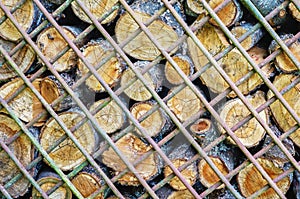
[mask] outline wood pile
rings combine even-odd
[[[4,9],[0,9],[0,50],[7,53],[0,53],[0,145],[9,147],[0,147],[0,184],[12,198],[41,198],[40,188],[51,198],[71,199],[76,198],[118,198],[112,186],[116,187],[125,198],[144,198],[150,194],[147,190],[146,183],[152,188],[159,198],[197,198],[191,189],[207,198],[234,198],[238,193],[242,197],[250,197],[269,184],[258,169],[247,157],[250,153],[287,198],[300,198],[300,172],[294,166],[300,159],[300,130],[299,125],[300,107],[300,82],[299,78],[300,60],[300,14],[298,1],[270,0],[250,0],[270,25],[270,30],[262,26],[255,15],[245,5],[245,0],[180,0],[168,1],[177,13],[173,14],[163,0],[84,0],[80,1],[44,0],[5,0],[1,2],[11,13],[15,20],[8,19]],[[268,187],[256,198],[281,198],[272,187]],[[257,110],[260,119],[255,118],[244,101]],[[220,174],[226,177],[236,192],[230,191]],[[194,32],[191,36],[180,23],[181,19]],[[284,52],[278,38],[287,45],[289,52]],[[231,37],[238,39],[244,51],[239,49]],[[274,137],[280,140],[286,151],[273,141]],[[89,14],[93,15],[100,23],[95,25]],[[214,58],[218,66],[214,66],[207,54]],[[234,137],[225,129],[224,124],[232,130]],[[173,168],[177,168],[182,177],[176,176]],[[31,175],[37,184],[33,183],[25,175]],[[233,90],[231,82],[235,84],[240,93]],[[215,11],[217,18],[209,13],[210,8]],[[12,160],[12,154],[23,166]],[[205,100],[209,102],[213,108],[207,108]],[[223,122],[213,116],[215,111]],[[279,38],[272,36],[272,30],[277,33]],[[45,150],[51,160],[42,155]],[[0,192],[0,198],[5,197],[6,192]],[[186,130],[177,128],[179,122]],[[206,157],[200,156],[202,150],[206,152]],[[161,150],[153,146],[153,142],[157,143]],[[49,16],[53,18],[55,23],[48,21]],[[296,160],[292,162],[286,152]],[[282,93],[282,97],[277,94],[273,89]],[[211,167],[212,162],[219,172]],[[167,157],[173,165],[163,159]],[[114,182],[107,184],[107,178]],[[48,13],[43,13],[42,5]],[[26,168],[27,174],[20,171]],[[66,175],[60,176],[58,170]],[[30,131],[24,131],[25,125]],[[191,136],[182,136],[187,132]],[[277,8],[278,14],[272,13]],[[219,25],[217,17],[223,24]],[[132,8],[133,16],[128,7]],[[241,99],[240,92],[245,98]]]

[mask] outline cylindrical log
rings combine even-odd
[[[71,170],[77,166],[81,163],[86,159],[70,138],[67,138],[62,142],[54,149],[48,154],[54,161],[59,168],[64,171]],[[90,123],[86,122],[73,133],[73,134],[84,148],[90,155],[94,152],[98,146],[98,136],[93,129]],[[40,140],[41,146],[46,150],[56,142],[59,138],[65,134],[65,133],[54,118],[50,118],[43,127],[41,131]],[[71,111],[64,112],[59,114],[59,118],[63,121],[67,128],[70,129],[83,119],[83,115],[79,113]],[[46,164],[48,162],[45,160]]]
[[[126,121],[126,117],[124,111],[118,106],[114,100],[111,100],[107,105],[97,112],[94,116],[101,127],[107,134],[110,134],[115,132],[119,129],[121,129],[125,122]],[[108,100],[109,99],[104,99],[96,102],[91,106],[90,111],[92,111],[98,106]]]
[[[170,194],[167,198],[168,199],[194,199],[195,197],[191,194],[189,190],[182,190],[180,191],[175,191]]]
[[[295,125],[298,123],[296,122],[288,111],[279,100],[276,100],[275,102],[270,105],[271,112],[276,122],[281,129],[285,132],[287,131]],[[296,86],[291,89],[283,95],[284,98],[291,107],[296,113],[299,117],[300,115],[300,84],[297,84]],[[291,83],[294,79],[298,77],[298,76],[290,74],[282,74],[278,76],[274,80],[273,84],[276,88],[279,92],[280,91]],[[298,129],[288,137],[298,146],[300,147],[300,129]],[[269,99],[275,95],[270,91],[269,91],[267,95],[268,99]]]
[[[86,198],[93,194],[94,192],[98,190],[103,186],[104,182],[99,173],[91,166],[87,166],[80,172],[71,180],[72,183],[76,188],[82,195],[82,196]],[[102,193],[95,197],[95,199],[104,199],[104,194]]]
[[[192,133],[192,134],[200,144],[200,145],[202,148],[206,147],[206,146],[220,135],[215,129],[213,126],[212,121],[206,118],[201,118],[198,120],[190,126],[190,130]]]
[[[123,49],[127,54],[137,59],[142,60],[147,60],[151,61],[161,54],[159,50],[147,36],[144,32],[142,32],[126,45]],[[169,17],[168,19],[173,21],[170,23],[166,23],[166,21],[158,19],[154,20],[148,27],[148,29],[155,38],[158,43],[166,50],[176,42],[178,38],[178,33],[174,30],[178,29],[179,30],[181,29],[173,18]],[[129,36],[139,28],[138,24],[134,20],[126,11],[118,20],[115,29],[116,37],[119,43],[121,43],[126,40]],[[144,23],[149,20],[152,15],[160,8],[162,7],[161,1],[139,1],[132,6],[135,12],[135,16]],[[173,30],[173,24],[176,25]],[[176,48],[174,52],[178,49]]]
[[[61,178],[55,173],[47,171],[43,171],[39,176],[37,182],[40,186],[44,192],[46,192],[53,188],[60,180],[61,182]],[[63,184],[56,190],[51,194],[50,193],[49,198],[62,199],[72,199],[72,192],[66,184]],[[34,188],[33,187],[32,194],[32,199],[36,199],[41,198],[41,194]]]
[[[118,5],[118,0],[95,1],[92,0],[83,0],[82,2],[87,8],[94,16],[98,21],[100,19],[109,13],[109,11],[113,9],[113,7]],[[92,23],[92,21],[90,19],[80,7],[77,2],[73,1],[71,5],[72,5],[73,13],[74,11],[75,15],[83,21],[88,23]],[[118,14],[118,10],[120,9],[116,9],[108,16],[106,16],[105,20],[104,20],[100,23],[104,24],[108,23],[114,20]]]
[[[131,133],[128,133],[117,141],[116,145],[129,162],[133,163],[150,150],[151,150],[151,146],[149,146],[142,142],[138,137]],[[135,168],[138,174],[147,181],[153,179],[159,173],[160,167],[160,160],[155,152],[148,157],[144,160],[135,166]],[[111,147],[102,154],[102,160],[105,165],[113,169],[115,172],[117,174],[127,168],[125,164],[115,152]],[[132,172],[128,172],[124,175],[118,179],[118,182],[123,185],[129,185],[136,186],[140,185],[139,181]]]
[[[177,117],[181,122],[183,122],[197,113],[198,113],[203,106],[200,100],[194,92],[187,86],[184,88],[169,100],[167,101],[167,105],[170,109]],[[172,92],[172,91],[173,90],[169,91]]]
[[[32,26],[38,23],[41,15],[41,13],[38,9],[34,4],[32,0],[26,0],[22,6],[13,13],[13,16],[21,27],[27,32],[31,27]],[[5,39],[8,40],[13,41],[17,41],[23,37],[21,34],[9,19],[6,19],[0,26],[0,36]],[[19,2],[18,0],[7,0],[2,3],[9,9],[11,9],[16,6]],[[0,12],[0,17],[3,17],[5,14],[1,9]]]
[[[185,75],[189,77],[190,76],[192,75],[194,71],[194,67],[192,62],[190,58],[186,55],[177,54],[178,55],[174,55],[172,58],[176,63]],[[178,85],[184,82],[180,75],[178,73],[170,63],[171,62],[167,62],[165,66],[165,74],[166,78],[171,84]]]
[[[248,197],[268,184],[267,182],[253,164],[251,164],[246,167],[240,171],[237,177],[237,181],[239,186],[239,188],[243,196]],[[256,159],[263,168],[268,175],[273,179],[275,178],[284,172],[284,170],[278,167],[271,161],[267,159],[262,158]],[[288,190],[289,188],[291,183],[291,179],[288,177],[286,177],[276,183],[278,187],[284,195]],[[269,188],[269,189],[257,197],[257,198],[262,199],[267,199],[271,198],[278,199],[280,198],[272,188]]]
[[[284,51],[283,53],[279,54],[275,59],[275,64],[278,68],[284,72],[290,73],[291,72],[297,71],[300,70],[296,66],[290,59]],[[289,49],[296,58],[296,59],[300,60],[300,40],[298,40],[289,46]],[[280,47],[274,39],[271,43],[271,44],[269,47],[269,52],[271,53],[280,48]],[[286,34],[280,36],[283,41],[287,42],[295,35],[290,34]]]
[[[300,12],[297,8],[293,2],[290,2],[289,7],[289,9],[291,13],[294,18],[295,19],[300,22]]]
[[[293,189],[294,195],[296,199],[300,199],[300,172],[296,170],[294,171],[293,184]]]
[[[8,103],[11,108],[12,108],[16,115],[18,117],[25,122],[29,122],[38,115],[41,111],[45,110],[45,109],[42,104],[36,96],[30,89],[31,88],[26,88]],[[3,85],[0,89],[0,95],[3,99],[7,99],[24,84],[24,82],[21,78],[17,78]],[[40,87],[41,79],[36,79],[33,83],[34,87],[40,92]],[[34,126],[39,126],[43,125],[47,117],[48,116],[43,116],[36,124],[35,122]],[[0,112],[6,112],[3,108]]]
[[[273,10],[284,2],[284,0],[251,0],[252,2],[261,13],[264,16],[268,15]],[[269,20],[269,23],[273,26],[277,26],[284,23],[286,20],[287,22],[287,12],[285,8],[282,8],[276,16]]]
[[[41,80],[40,86],[41,94],[48,103],[50,104],[55,100],[66,93],[66,92],[64,88],[54,75],[49,75]],[[54,108],[54,110],[59,111],[65,110],[70,108],[76,106],[76,104],[70,95],[68,95],[57,105]],[[75,80],[73,76],[67,73],[61,73],[60,75],[63,79],[68,85],[70,88],[75,82]],[[74,90],[75,94],[79,97],[81,96],[80,92],[78,89]]]
[[[249,36],[242,42],[241,43],[242,47],[246,50],[248,50],[256,45],[257,42],[262,38],[264,34],[263,29],[259,28]],[[246,23],[240,23],[239,25],[232,28],[231,33],[237,38],[241,37],[244,34],[249,31],[253,28],[253,24],[244,22]]]
[[[95,67],[104,59],[111,53],[114,51],[113,47],[105,40],[95,40],[97,41],[92,41],[87,44],[83,49],[83,55],[87,60],[90,64],[90,65]],[[121,64],[118,58],[114,56],[97,70],[100,77],[111,87],[115,86],[120,77],[122,70]],[[105,90],[104,88],[96,78],[94,75],[91,75],[85,82],[88,88],[96,92],[104,92]],[[89,72],[89,70],[82,61],[83,60],[79,59],[78,66],[78,75],[83,76]]]
[[[35,59],[36,54],[33,50],[29,45],[25,45],[25,46],[16,52],[12,57],[13,60],[20,70],[25,73],[29,70]],[[1,64],[0,71],[0,81],[6,81],[13,77],[15,77],[18,75],[6,61],[1,53],[0,58],[0,66]],[[0,46],[2,46],[8,53],[17,45],[14,43],[9,41],[3,40],[5,39],[0,38]]]
[[[191,11],[196,14],[198,15],[199,13],[199,15],[203,14],[207,14],[207,12],[203,6],[203,5],[200,1],[194,0],[187,0],[186,2],[187,10],[186,8],[187,13],[192,13],[189,11]]]
[[[264,138],[265,134],[265,130],[254,117],[238,129],[234,132],[244,146],[249,148],[258,145],[260,141]],[[220,113],[220,117],[225,121],[229,128],[231,128],[250,114],[250,112],[241,100],[237,98],[238,99],[233,99],[229,101],[221,108]],[[256,108],[266,102],[265,97],[263,92],[259,91],[253,95],[247,97],[252,106]],[[268,124],[269,121],[269,117],[266,109],[258,113],[263,121]],[[219,129],[222,134],[226,133],[225,129],[224,129],[218,124]],[[235,145],[235,141],[229,136],[228,138],[229,142]]]
[[[163,128],[166,123],[167,118],[161,109],[159,109],[154,112],[155,113],[150,114],[147,118],[140,123],[141,125],[145,130],[149,136],[153,137],[161,133]],[[140,102],[133,105],[130,110],[132,114],[137,120],[140,118],[152,108],[154,103],[150,101],[146,101],[148,102]],[[139,133],[141,136],[143,135]]]
[[[56,27],[48,27],[39,34],[37,40],[37,45],[43,54],[49,61],[55,58],[64,48],[68,46],[68,44],[67,43],[55,28]],[[70,70],[76,66],[77,62],[77,58],[78,60],[76,53],[71,49],[70,49],[55,62],[52,65],[56,71],[61,72],[65,72]],[[67,35],[69,39],[74,40],[76,37],[81,31],[80,29],[74,27],[66,26],[65,26],[60,27],[63,29],[65,34]],[[39,60],[43,65],[43,63],[39,58]]]
[[[8,147],[11,151],[21,163],[25,167],[33,160],[34,156],[34,148],[29,138],[23,133],[14,141]],[[7,154],[5,151],[0,151],[0,184],[4,184],[10,180],[20,172],[20,171],[13,161]],[[11,118],[5,115],[0,114],[0,136],[2,141],[4,142],[16,134],[20,129],[17,123]],[[25,176],[23,176],[18,180],[10,187],[6,189],[10,195],[14,198],[24,195],[28,190],[31,184]],[[28,171],[32,176],[34,173],[34,168]]]
[[[140,80],[137,80],[127,88],[123,92],[130,98],[137,101],[143,101],[148,100],[153,97],[152,96],[152,95],[143,84]],[[147,82],[154,90],[159,91],[161,88],[161,86],[163,78],[160,66],[159,65],[155,65],[144,74],[143,76]],[[127,68],[129,69],[125,70],[121,78],[121,83],[120,81],[121,86],[125,86],[129,82],[133,79],[132,78],[136,77],[134,73],[131,69]],[[135,69],[136,70],[140,72],[144,69],[143,68],[147,66],[150,62],[146,61],[138,61],[134,63]]]

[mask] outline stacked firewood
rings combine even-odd
[[[7,19],[5,10],[0,9],[0,50],[6,53],[0,53],[0,97],[5,101],[0,108],[0,139],[34,179],[40,188],[52,198],[92,197],[99,198],[114,198],[117,192],[108,187],[104,179],[109,176],[125,198],[138,198],[146,194],[143,181],[154,187],[159,198],[197,198],[193,191],[199,194],[205,191],[208,198],[234,198],[237,193],[231,193],[221,178],[220,173],[225,176],[240,196],[250,197],[269,183],[243,151],[248,150],[271,179],[276,179],[275,183],[281,192],[288,197],[299,198],[299,170],[292,176],[293,164],[281,147],[283,147],[299,162],[300,135],[299,124],[295,115],[300,117],[300,85],[299,81],[300,57],[300,14],[298,1],[285,2],[281,0],[250,0],[264,17],[280,38],[271,37],[272,33],[260,24],[251,10],[245,6],[245,0],[183,0],[179,1],[151,0],[120,1],[116,0],[98,1],[86,0],[78,1],[44,0],[40,2],[36,0],[5,0],[0,3],[11,11],[14,20]],[[17,165],[5,151],[0,149],[0,183],[13,198],[42,198],[38,187],[22,174]],[[269,187],[257,198],[281,198],[274,189]],[[183,125],[197,144],[192,146],[190,140],[182,137],[181,130],[175,126],[179,123]],[[167,1],[175,8],[176,16],[164,6]],[[282,44],[276,42],[279,38],[287,45],[288,53],[282,51]],[[58,169],[69,177],[69,183],[57,173]],[[269,14],[279,6],[278,14],[270,19]],[[190,28],[192,35],[179,22],[183,20]],[[208,159],[202,157],[199,153],[199,147],[205,151]],[[273,143],[274,136],[281,140],[282,146]],[[205,108],[206,101],[210,102],[215,110]],[[156,150],[151,141],[157,142],[162,150]],[[258,111],[255,118],[248,105]],[[174,174],[174,166],[181,173],[181,177]],[[212,116],[214,110],[223,122]],[[282,93],[283,103],[274,89]],[[230,37],[238,39],[241,49]],[[50,158],[41,155],[42,150],[46,151]],[[34,142],[26,133],[32,134],[38,146]],[[54,20],[48,23],[50,12]],[[29,132],[23,131],[25,125],[29,128]],[[212,162],[219,172],[213,171]],[[210,14],[211,9],[216,12],[216,16]],[[89,162],[85,154],[89,154]],[[133,168],[127,166],[133,164]]]

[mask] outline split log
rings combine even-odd
[[[144,101],[149,100],[152,96],[152,95],[143,84],[140,80],[137,80],[127,88],[123,92],[130,98],[137,101]],[[149,86],[158,92],[161,88],[161,86],[163,79],[162,73],[160,67],[159,69],[159,65],[155,65],[144,74],[143,76],[147,82]],[[125,70],[121,78],[121,86],[125,86],[127,84],[135,77],[136,77],[134,73],[131,69],[127,68],[129,69]],[[145,61],[138,61],[134,63],[135,70],[136,70],[140,72],[151,62]]]
[[[49,61],[55,58],[64,48],[68,46],[68,44],[55,28],[56,27],[48,27],[39,34],[37,40],[37,45],[43,54]],[[76,53],[71,49],[70,48],[67,52],[56,61],[52,64],[53,68],[58,72],[65,72],[70,70],[76,66],[77,62],[77,58],[78,60]],[[81,31],[80,29],[74,27],[66,26],[62,26],[63,31],[67,35],[69,39],[74,40],[76,37]],[[43,64],[42,60],[38,60]]]
[[[264,34],[263,29],[260,28],[255,31],[243,41],[241,43],[242,47],[246,50],[248,50],[256,45],[260,40],[263,36]],[[253,24],[244,22],[246,23],[240,23],[239,25],[232,28],[231,33],[237,38],[241,37],[244,34],[249,31],[253,28]]]
[[[300,22],[300,12],[297,8],[293,2],[290,2],[289,7],[289,9],[291,13],[294,18],[295,19]]]
[[[180,29],[180,35],[182,35],[182,29],[173,16],[169,13],[170,14],[163,14],[161,18],[155,20],[147,27],[156,40],[162,47],[165,50],[172,46],[178,39],[178,32]],[[144,32],[139,34],[122,49],[129,55],[137,59],[142,60],[147,60],[151,61],[161,54],[159,50],[147,36]],[[144,23],[148,21],[154,13],[158,11],[164,4],[160,1],[153,0],[149,1],[139,1],[130,6],[135,11],[135,15],[138,19]],[[126,40],[129,36],[139,28],[138,24],[134,20],[126,11],[118,20],[115,29],[116,37],[118,42],[121,43]],[[174,53],[178,48],[176,48],[170,53]],[[177,32],[175,31],[177,28]]]
[[[118,5],[118,0],[95,1],[92,0],[83,0],[82,2],[86,7],[94,16],[97,20],[101,19],[103,17],[108,14],[110,10],[111,10],[116,6]],[[76,16],[83,21],[91,24],[92,22],[90,19],[80,7],[77,2],[72,2],[72,9]],[[105,20],[104,20],[100,23],[105,24],[106,24],[114,20],[118,14],[119,9],[115,9],[110,15],[106,16]]]
[[[267,182],[253,164],[251,164],[246,167],[240,171],[237,177],[237,181],[239,186],[239,188],[243,196],[248,197],[268,184]],[[268,175],[273,179],[275,178],[284,172],[284,170],[278,167],[271,161],[267,159],[261,158],[256,159],[263,168]],[[278,187],[284,195],[288,190],[289,188],[291,183],[291,179],[288,176],[276,183]],[[257,198],[261,199],[276,198],[280,198],[272,188],[269,188],[269,189],[257,197]]]
[[[102,109],[97,112],[94,116],[101,128],[108,134],[109,134],[113,133],[122,128],[126,120],[126,117],[124,112],[117,104],[117,103],[113,100],[106,104]],[[109,99],[104,99],[96,102],[90,107],[90,111],[92,111],[101,104],[106,102]]]
[[[170,99],[170,100],[167,101],[167,105],[180,121],[183,122],[187,120],[194,115],[200,111],[203,106],[200,100],[194,92],[187,86],[184,88]],[[172,92],[172,91],[173,90],[169,91]]]
[[[265,16],[267,15],[277,7],[281,5],[284,1],[285,0],[251,0],[252,2],[260,12],[263,16]],[[282,8],[276,16],[269,20],[270,25],[275,26],[281,25],[282,24],[287,21],[287,13],[286,8]]]
[[[101,177],[99,173],[91,166],[87,166],[80,172],[71,180],[72,183],[76,188],[82,195],[85,198],[89,197],[91,195],[98,190],[104,185],[104,181]],[[95,197],[95,199],[104,199],[104,194],[102,193]]]
[[[106,40],[95,40],[97,41],[92,41],[87,44],[83,49],[83,56],[86,58],[90,65],[95,67],[104,59],[115,50]],[[114,56],[97,70],[99,75],[110,87],[114,87],[119,79],[122,72],[122,67],[120,62],[118,58]],[[105,89],[96,78],[93,74],[84,82],[90,90],[97,92],[105,92]],[[82,61],[83,60],[79,59],[78,66],[78,72],[79,76],[83,76],[89,72],[89,70]]]
[[[254,117],[252,119],[235,131],[234,133],[238,138],[243,145],[248,148],[258,145],[260,141],[264,138],[265,134],[265,130]],[[229,128],[231,128],[250,114],[250,112],[241,100],[237,98],[238,99],[233,99],[229,101],[221,108],[220,113],[220,117],[225,121]],[[263,92],[259,91],[253,95],[247,97],[247,98],[253,107],[256,108],[266,102],[265,97]],[[264,122],[268,124],[269,118],[267,110],[265,109],[258,114]],[[219,129],[223,135],[227,132],[218,124]],[[228,137],[229,142],[236,145],[235,141],[230,137]]]
[[[70,138],[67,138],[62,142],[54,149],[48,154],[62,171],[72,170],[86,159]],[[94,131],[90,123],[86,122],[73,133],[73,134],[77,139],[79,143],[83,146],[88,153],[91,154],[95,151],[98,146],[98,135]],[[46,150],[56,142],[59,138],[65,134],[65,133],[54,118],[50,118],[43,127],[41,131],[40,140],[41,146]],[[64,113],[59,114],[59,117],[69,130],[70,129],[83,119],[83,115],[79,113],[73,111],[63,112]],[[45,160],[46,164],[48,162]]]
[[[296,199],[300,199],[300,172],[296,170],[294,172],[293,185],[293,189],[294,195]]]
[[[52,189],[55,185],[61,181],[61,178],[55,173],[47,171],[43,171],[39,176],[37,182],[40,186],[43,191],[46,192]],[[49,195],[49,198],[62,199],[72,199],[72,192],[66,184],[64,184],[59,187],[59,188]],[[32,199],[36,199],[41,198],[41,194],[34,188],[33,187],[32,194]]]
[[[298,123],[293,119],[291,115],[279,100],[276,100],[275,102],[270,105],[271,112],[276,122],[281,129],[285,132],[287,131],[295,125]],[[297,84],[297,85],[284,94],[283,97],[299,117],[300,113],[300,84]],[[291,83],[297,77],[296,75],[288,74],[282,74],[278,76],[274,80],[273,84],[276,88],[279,92],[280,91]],[[300,129],[298,129],[288,137],[290,137],[290,138],[294,143],[295,144],[300,147]],[[270,91],[269,91],[267,95],[268,99],[269,99],[275,95]]]
[[[49,75],[41,80],[40,86],[40,90],[41,94],[46,101],[50,104],[55,100],[66,93],[66,92],[63,86],[57,79],[54,75]],[[76,106],[76,102],[74,101],[70,95],[68,95],[59,103],[54,107],[53,107],[55,111],[60,111],[68,109],[72,107]],[[68,85],[70,88],[75,82],[75,80],[72,75],[71,75],[67,73],[61,73],[60,75],[63,79]],[[81,95],[80,91],[77,88],[74,92],[79,98]]]
[[[278,68],[284,72],[291,73],[289,72],[294,72],[299,70],[295,65],[290,59],[284,51],[283,53],[279,54],[275,59],[275,64]],[[296,58],[297,59],[300,61],[300,40],[298,40],[289,46],[289,49]],[[271,44],[269,47],[269,52],[271,53],[280,48],[276,41],[274,39],[271,43]],[[280,36],[283,41],[287,42],[295,35],[290,34],[286,34]]]
[[[13,14],[13,16],[21,27],[27,32],[30,32],[30,29],[37,24],[38,24],[41,19],[41,13],[36,6],[31,0],[26,0],[24,4],[19,7]],[[9,40],[14,42],[19,40],[23,37],[21,34],[9,19],[6,19],[0,26],[0,36],[6,40]],[[3,1],[3,3],[9,10],[16,6],[19,2],[18,0],[6,0],[8,1]],[[1,9],[0,12],[0,17],[3,17],[5,14]]]
[[[128,133],[117,141],[116,145],[118,148],[131,164],[137,160],[151,149],[151,147],[142,142],[138,137],[131,133]],[[153,153],[144,160],[135,166],[135,168],[138,174],[147,181],[152,179],[158,175],[161,163],[157,154]],[[102,154],[102,160],[105,165],[111,168],[115,171],[115,175],[121,172],[127,168],[127,167],[124,163],[111,147]],[[132,172],[128,172],[117,180],[121,185],[138,186],[140,183]]]
[[[166,130],[168,130],[165,126],[167,123],[168,118],[166,114],[164,113],[162,109],[158,109],[147,117],[146,119],[141,122],[140,123],[150,137],[154,137],[161,133],[162,133]],[[145,114],[153,107],[155,103],[152,101],[145,101],[147,102],[142,102],[136,103],[132,106],[130,110],[135,119],[139,119]],[[139,135],[143,136],[138,130],[136,131],[140,134]]]
[[[26,122],[30,122],[34,118],[41,112],[45,110],[45,109],[40,101],[36,96],[30,89],[31,88],[26,88],[8,103],[8,104],[12,109],[18,118],[19,117],[22,121]],[[20,78],[17,78],[3,85],[0,89],[0,95],[3,99],[7,99],[10,98],[13,93],[17,91],[20,87],[24,85],[24,81]],[[42,126],[46,120],[48,116],[45,116],[41,118],[33,125],[36,126]],[[39,78],[32,82],[34,87],[40,92],[40,88],[41,78],[40,80]],[[3,108],[0,112],[6,112]]]
[[[33,64],[36,55],[33,49],[27,44],[13,55],[12,58],[14,62],[24,74],[25,73],[31,68],[29,67]],[[0,81],[6,81],[13,77],[19,76],[18,75],[10,65],[6,61],[3,55],[1,53],[0,58],[0,66],[1,64],[0,71]],[[0,38],[0,44],[8,53],[17,45],[14,43],[9,41],[3,40],[5,39]]]
[[[25,167],[33,160],[34,156],[34,147],[31,142],[29,138],[23,133],[14,141],[8,147],[11,151],[21,163]],[[3,185],[10,180],[20,172],[19,168],[15,164],[12,159],[8,156],[6,152],[2,150],[0,153],[0,184]],[[5,115],[0,114],[0,135],[2,142],[5,142],[19,131],[21,130],[17,123],[11,118]],[[31,184],[27,178],[23,176],[8,188],[6,189],[10,195],[14,198],[24,195],[28,190]],[[28,171],[32,176],[34,173],[34,169]]]
[[[185,55],[177,54],[178,55],[174,55],[172,58],[176,63],[185,75],[189,77],[190,76],[192,75],[194,71],[194,67],[192,62],[190,58],[189,57]],[[183,83],[184,82],[180,75],[178,73],[170,63],[171,62],[167,62],[165,65],[165,75],[168,82],[174,85],[178,85]]]

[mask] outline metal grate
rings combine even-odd
[[[300,39],[300,32],[285,43],[267,21],[278,14],[282,8],[287,7],[290,2],[294,3],[300,12],[299,0],[285,1],[264,18],[250,0],[239,0],[259,22],[249,31],[237,40],[219,18],[216,13],[232,1],[226,0],[213,11],[206,1],[200,0],[209,15],[189,27],[173,6],[177,1],[162,0],[164,6],[144,24],[140,21],[125,0],[121,0],[101,19],[97,20],[80,0],[75,0],[93,23],[89,26],[72,41],[68,37],[56,20],[64,11],[70,7],[72,0],[67,0],[50,14],[39,0],[33,0],[46,19],[36,28],[28,34],[21,27],[12,14],[26,1],[22,0],[10,11],[1,0],[0,5],[5,14],[0,20],[2,24],[8,17],[22,35],[23,39],[11,52],[7,52],[0,45],[0,51],[10,65],[24,81],[24,85],[7,100],[0,98],[1,105],[22,129],[6,141],[0,140],[1,147],[16,164],[21,172],[5,184],[0,185],[0,190],[4,198],[12,198],[7,190],[13,184],[24,175],[36,190],[41,193],[42,197],[46,198],[57,189],[65,183],[77,198],[84,198],[70,180],[75,176],[87,165],[91,164],[104,180],[106,184],[87,198],[94,198],[108,188],[119,198],[125,198],[123,191],[118,188],[116,181],[129,171],[134,173],[139,182],[144,188],[139,198],[158,198],[155,192],[163,187],[176,175],[195,198],[204,198],[214,191],[223,183],[235,198],[243,198],[239,190],[234,186],[232,180],[243,168],[252,163],[267,181],[267,185],[248,198],[254,198],[266,191],[269,187],[273,188],[280,198],[287,198],[276,183],[296,170],[300,172],[299,155],[294,157],[281,142],[298,129],[300,124],[300,118],[282,95],[297,85],[300,81],[299,74],[292,83],[281,91],[277,90],[267,76],[262,72],[261,67],[273,61],[283,50],[297,67],[299,72],[300,67],[299,60],[291,53],[288,46]],[[95,113],[107,105],[108,101],[98,106],[96,110],[91,113],[82,100],[75,95],[74,90],[83,84],[90,75],[94,75],[110,96],[110,100],[114,100],[122,109],[131,122],[115,136],[111,137],[103,130],[94,117]],[[162,98],[147,82],[143,75],[152,67],[164,59],[168,60],[185,82]],[[207,65],[188,78],[176,63],[171,57],[170,52],[189,37],[192,39],[196,46],[202,51],[209,61]],[[161,15],[165,10],[169,10],[176,19],[185,32],[168,50],[164,49],[157,41],[147,26]],[[228,136],[232,138],[247,159],[224,176],[210,158],[207,153],[213,148],[225,140]],[[159,50],[161,54],[140,72],[136,70],[130,57],[126,55],[122,48],[137,36],[140,32],[144,32],[147,36]],[[154,107],[137,121],[120,98],[125,89],[134,83],[138,78],[152,95],[155,102]],[[114,90],[99,76],[96,70],[106,63],[115,53],[119,54],[136,76],[126,85]],[[183,123],[179,120],[165,103],[186,86],[189,87],[203,103],[204,107],[201,111]],[[281,48],[270,54],[261,63],[256,64],[240,43],[262,26]],[[139,29],[122,43],[118,44],[109,33],[108,27],[99,23],[121,6],[127,11],[139,26]],[[201,192],[189,184],[180,172],[198,159],[204,159],[222,180]],[[30,88],[46,109],[30,122],[26,124],[19,119],[8,104],[14,98],[26,87]],[[112,45],[115,50],[95,67],[90,64],[75,44],[84,40],[93,31],[97,31]],[[86,161],[82,163],[69,173],[64,173],[49,156],[49,152],[66,139],[70,138],[85,157]],[[214,19],[222,31],[230,40],[232,44],[224,50],[213,57],[198,39],[195,32],[205,24],[210,18]],[[57,60],[71,48],[88,68],[90,72],[77,80],[73,86],[69,87],[52,65]],[[293,128],[278,137],[258,113],[268,108],[278,98],[297,123]],[[214,120],[225,129],[227,133],[220,136],[203,149],[190,133],[187,127],[208,112]],[[60,138],[53,146],[46,150],[41,145],[28,129],[31,126],[48,113],[57,121],[66,134]],[[253,118],[256,119],[272,139],[272,143],[255,152],[251,151],[244,146],[234,132]],[[133,164],[127,159],[117,147],[115,142],[128,133],[134,130],[136,127],[143,135],[145,141],[151,145],[153,149],[141,157]],[[146,181],[139,175],[134,166],[156,151],[166,164],[170,166],[174,173],[167,177],[159,180],[154,185]],[[38,48],[34,38],[49,24],[55,27],[69,45],[49,62]],[[221,102],[232,90],[252,113],[230,128],[215,109],[214,106]],[[267,88],[273,92],[275,96],[270,99],[258,108],[254,108],[249,101],[237,87],[250,78],[253,73],[258,73]],[[214,67],[221,75],[230,87],[210,100],[206,99],[198,89],[193,82],[201,76],[209,67]],[[163,146],[178,135],[183,135],[198,153],[185,164],[179,168],[175,167],[163,149]],[[230,78],[217,61],[230,52],[233,48],[237,48],[254,69],[235,83]],[[176,127],[158,142],[149,136],[140,123],[159,108],[163,109]],[[272,180],[257,160],[275,145],[278,146],[286,156],[292,166],[276,178]],[[56,77],[68,93],[62,96],[49,105],[32,84],[33,80],[39,77],[47,70]],[[71,129],[67,127],[52,108],[67,96],[71,96],[85,115],[84,119]],[[89,154],[72,133],[88,120],[91,122],[96,131],[107,142],[92,154]],[[35,73],[28,77],[21,71],[11,57],[25,45],[29,44],[44,64]],[[22,165],[8,146],[16,140],[21,134],[26,134],[42,156],[38,156],[29,165]],[[55,186],[45,193],[35,179],[28,171],[41,162],[44,157],[61,179]],[[108,147],[112,147],[126,165],[127,169],[113,176],[109,176],[103,169],[96,160]]]

